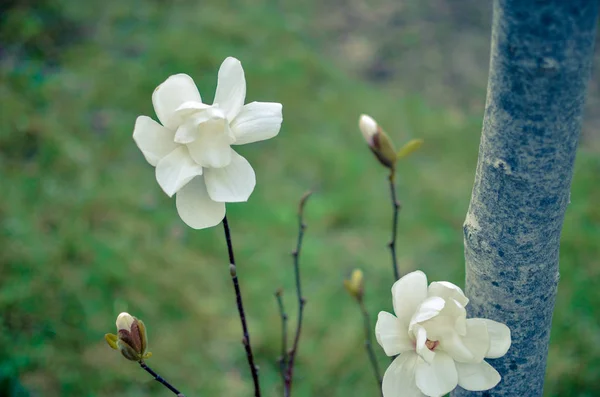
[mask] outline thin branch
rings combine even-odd
[[[289,360],[286,373],[284,389],[286,397],[287,396],[291,395],[293,372],[295,360],[297,354],[303,319],[303,312],[306,301],[302,295],[299,262],[303,239],[306,226],[303,219],[305,205],[312,192],[306,192],[300,201],[298,209],[298,235],[296,249],[292,252],[295,275],[296,288],[298,303],[298,314],[297,325],[292,349],[289,354]]]
[[[280,371],[284,387],[284,394],[286,394],[287,390],[285,387],[286,372],[288,360],[287,338],[288,340],[287,331],[287,325],[288,317],[285,311],[284,306],[282,292],[280,288],[275,294],[278,303],[280,318],[281,316],[281,331],[282,335],[281,346],[281,355],[278,361],[280,367]]]
[[[392,263],[395,280],[400,280],[400,275],[397,261],[396,244],[397,236],[398,214],[401,207],[400,203],[397,198],[396,187],[394,181],[395,174],[393,170],[392,170],[389,176],[389,182],[391,195],[391,199],[393,207],[392,235],[392,237],[388,245],[390,249],[392,258]]]
[[[223,224],[228,251],[230,264],[230,273],[235,291],[237,307],[241,322],[243,333],[243,337],[242,342],[244,346],[253,380],[255,393],[254,392],[255,397],[259,397],[261,396],[258,374],[258,369],[254,362],[254,358],[251,346],[249,333],[247,325],[243,302],[238,280],[231,237],[227,217],[225,216],[223,220]]]
[[[151,375],[153,376],[154,380],[155,380],[160,383],[168,389],[179,397],[186,397],[181,393],[173,386],[148,366],[146,365],[144,361],[140,360],[139,363],[140,366]]]
[[[376,380],[378,384],[381,395],[383,396],[382,385],[382,379],[379,367],[375,353],[373,347],[372,339],[371,334],[371,323],[369,314],[366,308],[362,299],[359,302],[360,307],[363,317],[365,336],[365,348],[369,357],[374,373]]]

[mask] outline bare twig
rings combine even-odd
[[[288,317],[285,311],[283,301],[283,292],[280,288],[275,294],[278,303],[280,318],[281,316],[281,331],[282,335],[281,346],[281,355],[278,360],[281,375],[284,387],[284,393],[285,391],[285,386],[286,372],[288,360],[287,337],[287,325]]]
[[[141,367],[151,375],[153,376],[156,381],[160,383],[168,389],[179,397],[186,397],[181,393],[173,386],[148,366],[147,366],[143,360],[141,360],[138,362]]]
[[[371,334],[371,323],[369,314],[366,308],[362,299],[359,302],[360,309],[362,313],[363,317],[364,328],[365,334],[365,348],[369,357],[374,373],[376,380],[378,384],[381,395],[383,396],[382,385],[382,379],[379,367],[375,353],[373,347],[372,339]]]
[[[291,393],[294,364],[297,354],[302,325],[303,316],[303,312],[306,301],[302,294],[300,274],[299,263],[300,254],[305,230],[306,226],[303,219],[305,205],[312,192],[306,192],[300,201],[298,209],[298,235],[296,249],[292,252],[295,275],[296,288],[298,303],[298,314],[297,325],[292,348],[290,351],[286,374],[284,378],[284,392],[285,396],[289,396]]]
[[[243,333],[243,337],[242,342],[246,352],[248,362],[253,380],[255,393],[254,392],[255,397],[259,397],[261,396],[258,374],[258,369],[254,362],[254,358],[251,346],[249,333],[246,320],[242,297],[239,285],[231,237],[227,217],[225,216],[223,220],[223,224],[228,251],[230,264],[230,273],[235,291],[237,307],[241,322]]]
[[[396,189],[394,180],[395,178],[395,174],[393,170],[392,170],[389,176],[389,182],[391,194],[391,199],[393,207],[392,235],[392,237],[388,245],[390,249],[392,258],[392,263],[395,280],[400,280],[400,275],[397,261],[396,244],[397,236],[398,214],[401,207],[400,203],[397,198]]]

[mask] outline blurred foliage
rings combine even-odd
[[[343,280],[355,266],[364,270],[367,305],[372,312],[390,309],[391,269],[387,247],[391,211],[385,173],[366,148],[356,124],[359,113],[370,113],[398,143],[421,137],[426,143],[417,153],[399,164],[399,189],[403,207],[400,217],[399,248],[401,272],[422,268],[432,279],[463,280],[462,223],[467,209],[475,168],[484,94],[478,92],[470,99],[479,106],[468,110],[433,106],[401,86],[404,75],[382,89],[339,69],[318,36],[316,22],[322,18],[316,3],[238,0],[132,0],[120,2],[60,0],[56,1],[5,1],[0,4],[0,354],[0,396],[26,396],[22,384],[35,395],[60,396],[168,395],[148,375],[107,348],[102,335],[113,331],[118,312],[127,310],[147,322],[153,368],[189,395],[247,396],[251,389],[220,228],[193,232],[178,219],[173,201],[164,196],[154,179],[154,174],[130,138],[138,114],[152,115],[151,92],[169,75],[183,71],[193,76],[207,102],[212,100],[218,67],[227,55],[237,56],[245,66],[249,99],[284,103],[284,125],[278,138],[239,149],[257,170],[258,186],[248,203],[227,206],[251,332],[266,396],[278,395],[279,320],[273,293],[277,286],[285,287],[290,318],[294,318],[292,269],[289,253],[295,242],[297,201],[308,187],[317,191],[306,209],[307,232],[302,265],[306,298],[305,325],[296,372],[296,396],[343,396],[376,395],[373,379],[362,345],[361,317],[343,289]],[[600,291],[596,286],[600,273],[600,157],[583,147],[578,157],[570,205],[565,222],[561,254],[561,280],[550,350],[546,396],[591,396],[600,394],[597,375],[600,371]],[[389,361],[379,352],[382,367]]]

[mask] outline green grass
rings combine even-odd
[[[342,281],[355,266],[365,271],[367,304],[374,317],[379,310],[390,310],[391,269],[386,245],[391,215],[385,172],[373,159],[356,128],[359,113],[373,115],[398,142],[417,137],[427,141],[421,151],[400,165],[399,187],[403,208],[400,217],[399,248],[401,272],[421,268],[433,279],[463,283],[462,223],[468,207],[476,161],[482,114],[432,107],[416,94],[397,96],[393,87],[373,87],[340,70],[305,29],[311,25],[279,14],[274,2],[228,1],[131,1],[124,4],[65,0],[53,9],[72,30],[66,37],[50,35],[38,14],[25,6],[5,16],[3,35],[10,31],[14,46],[0,62],[0,326],[0,395],[20,395],[19,384],[39,396],[168,396],[148,375],[107,347],[102,335],[113,330],[117,313],[126,310],[146,321],[153,357],[148,363],[188,395],[248,396],[251,387],[227,264],[227,255],[221,227],[196,232],[186,227],[177,216],[174,201],[164,195],[131,137],[135,117],[143,113],[154,117],[150,96],[155,87],[172,73],[186,72],[194,78],[206,101],[212,100],[218,66],[227,55],[237,56],[245,66],[249,100],[277,101],[284,104],[284,124],[277,139],[239,148],[257,171],[258,186],[248,203],[227,206],[252,338],[266,396],[280,395],[276,359],[279,353],[279,320],[273,292],[282,285],[289,314],[295,319],[291,250],[296,239],[296,203],[307,188],[316,190],[307,207],[308,227],[302,259],[304,290],[308,302],[296,373],[295,396],[360,396],[378,395],[363,347],[360,312],[342,288]],[[561,281],[550,350],[546,395],[592,396],[600,393],[596,375],[600,370],[599,289],[594,286],[599,277],[600,201],[600,159],[582,148],[579,156],[561,249]],[[297,19],[310,18],[312,8],[298,5]],[[382,368],[389,362],[378,348]]]

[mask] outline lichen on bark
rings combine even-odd
[[[542,396],[551,324],[559,276],[558,265],[560,235],[567,206],[587,84],[590,76],[598,8],[598,0],[494,0],[490,70],[485,113],[474,186],[464,229],[466,272],[466,292],[471,301],[468,307],[470,317],[490,318],[507,324],[512,332],[513,344],[505,357],[489,361],[504,378],[496,388],[483,392],[469,392],[457,387],[452,396]]]

